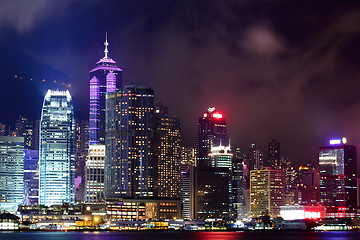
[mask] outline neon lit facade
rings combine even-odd
[[[105,174],[104,176],[105,162],[105,145],[90,145],[86,159],[86,203],[93,203],[102,202],[104,199],[104,182]]]
[[[40,204],[48,206],[65,202],[74,202],[75,153],[75,124],[72,100],[69,91],[48,91],[44,99],[41,118],[40,129],[39,170],[40,188],[40,192],[39,196]]]
[[[90,145],[95,144],[105,144],[105,126],[106,104],[106,93],[111,93],[122,87],[122,70],[117,66],[115,61],[108,57],[108,45],[107,38],[104,44],[105,46],[105,56],[96,63],[95,68],[90,71],[90,104],[89,121],[90,141]]]
[[[357,216],[357,166],[356,147],[351,145],[342,144],[339,141],[339,144],[335,143],[328,146],[321,146],[319,153],[320,186],[320,202],[326,209],[326,217],[334,218],[355,217]]]

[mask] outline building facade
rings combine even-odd
[[[269,216],[273,218],[280,216],[280,207],[284,205],[285,193],[285,174],[283,170],[276,170],[268,167],[257,170],[250,170],[250,211],[251,217],[256,218],[262,216]]]
[[[104,49],[105,56],[96,63],[95,68],[90,71],[90,107],[89,118],[90,144],[105,144],[105,126],[106,122],[105,118],[106,114],[106,93],[114,93],[117,89],[122,87],[122,70],[117,66],[115,61],[108,56],[108,42],[106,37],[105,46],[105,51]]]
[[[44,99],[41,118],[40,129],[39,171],[40,187],[40,194],[39,196],[40,204],[48,206],[56,204],[61,204],[65,202],[69,203],[74,202],[75,153],[75,126],[72,100],[69,91],[49,90]]]
[[[98,203],[104,201],[105,197],[104,187],[105,183],[105,145],[90,145],[89,147],[88,154],[86,158],[86,172],[85,179],[86,177],[85,184],[86,188],[85,195],[86,195],[85,200],[88,203]]]
[[[126,85],[124,89],[107,95],[106,140],[105,187],[105,198],[128,197],[145,197],[154,196],[154,95],[154,91],[150,88],[134,85]]]
[[[223,114],[218,111],[213,107],[211,107],[205,112],[203,114],[198,120],[198,133],[196,141],[196,150],[198,155],[197,158],[197,167],[210,167],[211,165],[209,155],[211,152],[211,146],[218,146],[222,145],[225,146],[229,145],[228,133],[226,126],[226,120]]]
[[[326,217],[334,218],[355,217],[357,216],[357,164],[356,147],[351,145],[347,145],[345,139],[343,142],[339,141],[330,141],[330,145],[320,147],[319,156],[320,184],[320,201],[326,210]]]
[[[179,118],[168,116],[167,112],[161,104],[157,104],[155,111],[155,127],[154,138],[155,150],[154,154],[155,162],[154,180],[155,196],[160,197],[180,198],[180,173],[181,151],[180,145],[181,141],[180,135],[181,129],[181,123]]]
[[[277,168],[280,164],[280,143],[275,140],[277,139],[272,139],[272,140],[268,145],[268,162],[267,166]]]
[[[37,150],[24,150],[24,172],[23,176],[24,186],[24,205],[38,205],[39,203],[39,151]]]
[[[24,185],[23,181],[24,163],[24,138],[20,137],[0,136],[0,205],[1,209],[6,209],[7,204],[15,206],[19,204],[23,204],[23,191]]]

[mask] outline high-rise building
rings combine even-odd
[[[264,167],[264,155],[262,151],[255,145],[257,144],[251,144],[250,147],[250,154],[249,169],[252,170],[260,169],[260,168]]]
[[[24,137],[24,148],[28,150],[35,150],[34,147],[34,122],[23,116],[20,116],[16,121],[15,130],[11,132],[11,135],[15,137]]]
[[[37,150],[25,150],[24,155],[24,172],[23,176],[24,186],[24,204],[27,205],[38,205],[39,203],[39,151]]]
[[[145,197],[154,196],[154,120],[154,90],[149,88],[135,85],[126,85],[123,90],[112,93],[108,93],[107,98],[106,135],[106,153],[105,176],[105,198],[128,197]]]
[[[154,180],[155,196],[160,197],[180,198],[180,168],[181,154],[180,139],[181,123],[179,118],[168,116],[167,109],[162,104],[157,104],[155,108],[155,127],[154,138],[155,150],[154,154],[155,160]]]
[[[272,139],[272,140],[268,145],[268,166],[271,167],[277,168],[280,164],[280,143],[275,140],[277,139]]]
[[[285,174],[283,170],[276,170],[269,167],[250,171],[250,209],[251,217],[269,216],[273,218],[280,216],[280,207],[284,204],[285,190],[285,186],[284,182],[285,178]]]
[[[357,217],[357,164],[356,147],[351,145],[346,145],[346,140],[344,137],[343,140],[331,140],[330,145],[320,146],[319,157],[320,183],[320,202],[325,207],[326,213],[326,217],[334,218],[353,217]]]
[[[75,122],[75,201],[84,201],[85,197],[85,167],[86,157],[88,153],[89,143],[89,123],[85,120]]]
[[[117,66],[115,61],[108,56],[108,42],[106,36],[105,47],[105,51],[104,49],[105,56],[96,63],[95,68],[90,71],[90,105],[89,120],[90,140],[90,144],[105,144],[105,126],[106,122],[105,118],[106,114],[106,93],[114,93],[118,89],[122,87],[122,70]]]
[[[181,188],[180,195],[181,193],[182,213],[182,219],[195,219],[194,211],[195,213],[194,190],[194,171],[196,160],[196,153],[195,148],[187,147],[182,147],[181,160]]]
[[[9,207],[6,205],[11,205],[16,206],[12,209],[17,209],[17,204],[23,204],[23,189],[24,185],[23,183],[24,161],[24,138],[20,137],[0,136],[0,208],[5,209]]]
[[[232,208],[233,218],[236,219],[242,219],[248,217],[249,217],[246,212],[244,194],[245,187],[244,182],[244,176],[246,168],[246,165],[244,165],[244,161],[242,158],[236,157],[234,156],[232,163],[233,167],[232,168],[232,175],[231,173],[232,179]]]
[[[74,185],[75,163],[75,124],[72,100],[69,91],[49,90],[45,96],[43,104],[40,127],[39,173],[40,185],[40,194],[39,196],[40,204],[48,206],[65,202],[74,202]]]
[[[102,202],[105,198],[104,188],[105,170],[105,145],[90,145],[89,147],[88,154],[86,158],[86,196],[85,201],[88,203],[97,203]]]
[[[230,207],[229,186],[230,176],[230,172],[228,168],[202,167],[196,167],[195,170],[194,182],[195,192],[194,194],[195,198],[195,218],[205,219],[206,218],[230,218],[230,213],[229,211]]]
[[[226,125],[226,120],[223,114],[218,111],[213,107],[211,107],[205,112],[203,114],[198,120],[198,133],[196,141],[196,147],[198,156],[197,159],[197,167],[210,167],[211,163],[209,157],[210,152],[211,154],[211,147],[214,146],[221,146],[219,145],[225,146],[229,145],[229,141],[228,136]]]
[[[1,123],[0,124],[0,136],[5,136],[6,134],[6,125]]]

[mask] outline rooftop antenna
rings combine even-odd
[[[108,51],[109,53],[107,46],[108,48],[109,44],[107,40],[107,31],[106,34],[106,41],[104,42],[105,50],[104,49],[105,57],[103,58],[108,59]]]

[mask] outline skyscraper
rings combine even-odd
[[[95,68],[90,71],[90,105],[89,120],[90,140],[90,144],[105,144],[105,127],[106,105],[106,93],[114,93],[117,89],[122,87],[122,70],[117,66],[115,61],[108,57],[108,46],[109,44],[106,36],[105,47],[105,51],[104,49],[105,56],[96,63]]]
[[[24,161],[24,138],[20,137],[0,136],[0,205],[1,209],[7,209],[8,207],[17,210],[17,204],[23,204],[23,183]]]
[[[83,120],[75,122],[75,201],[84,201],[85,195],[85,167],[86,157],[88,153],[89,143],[89,125],[88,121]]]
[[[74,185],[75,163],[75,126],[72,100],[69,91],[54,91],[48,90],[44,99],[41,118],[40,129],[39,180],[40,178],[40,204],[48,206],[55,204],[61,204],[64,202],[74,202]]]
[[[277,139],[272,139],[272,140],[268,145],[268,155],[269,159],[268,160],[268,165],[266,166],[272,167],[279,168],[280,162],[280,143],[275,140]]]
[[[24,171],[23,175],[24,189],[24,204],[27,205],[38,205],[39,203],[39,151],[37,150],[25,150],[24,153]]]
[[[250,170],[250,211],[252,217],[257,217],[264,216],[268,215],[273,218],[280,216],[280,207],[284,204],[285,190],[285,186],[284,182],[285,178],[285,174],[283,170],[277,170],[269,168],[264,168],[256,170]]]
[[[198,155],[197,162],[197,167],[208,167],[212,165],[209,158],[209,154],[212,146],[221,146],[219,145],[225,146],[229,145],[228,135],[226,125],[226,120],[223,114],[218,111],[213,107],[210,107],[207,111],[203,113],[202,117],[199,118],[198,123],[198,133],[196,141],[196,146]]]
[[[319,156],[320,184],[320,202],[325,207],[326,213],[326,217],[336,217],[340,218],[345,217],[356,217],[357,211],[357,164],[356,147],[351,145],[346,145],[346,140],[344,137],[343,141],[339,140],[331,140],[329,145],[320,147]]]
[[[152,89],[135,85],[126,85],[123,90],[112,93],[108,93],[107,97],[106,136],[105,193],[105,198],[128,197],[148,197],[154,195],[154,103],[154,92]]]
[[[160,104],[157,104],[155,108],[155,125],[154,140],[155,148],[154,155],[155,159],[154,180],[155,195],[158,197],[163,197],[180,198],[180,168],[181,154],[180,139],[181,123],[179,118],[169,116],[167,112],[167,108]]]
[[[260,168],[264,167],[264,155],[262,151],[255,145],[257,144],[251,144],[250,147],[250,154],[249,169],[252,170],[260,169]]]
[[[90,145],[86,159],[86,199],[85,197],[87,203],[93,203],[102,202],[104,199],[105,194],[104,194],[105,162],[105,145]]]

